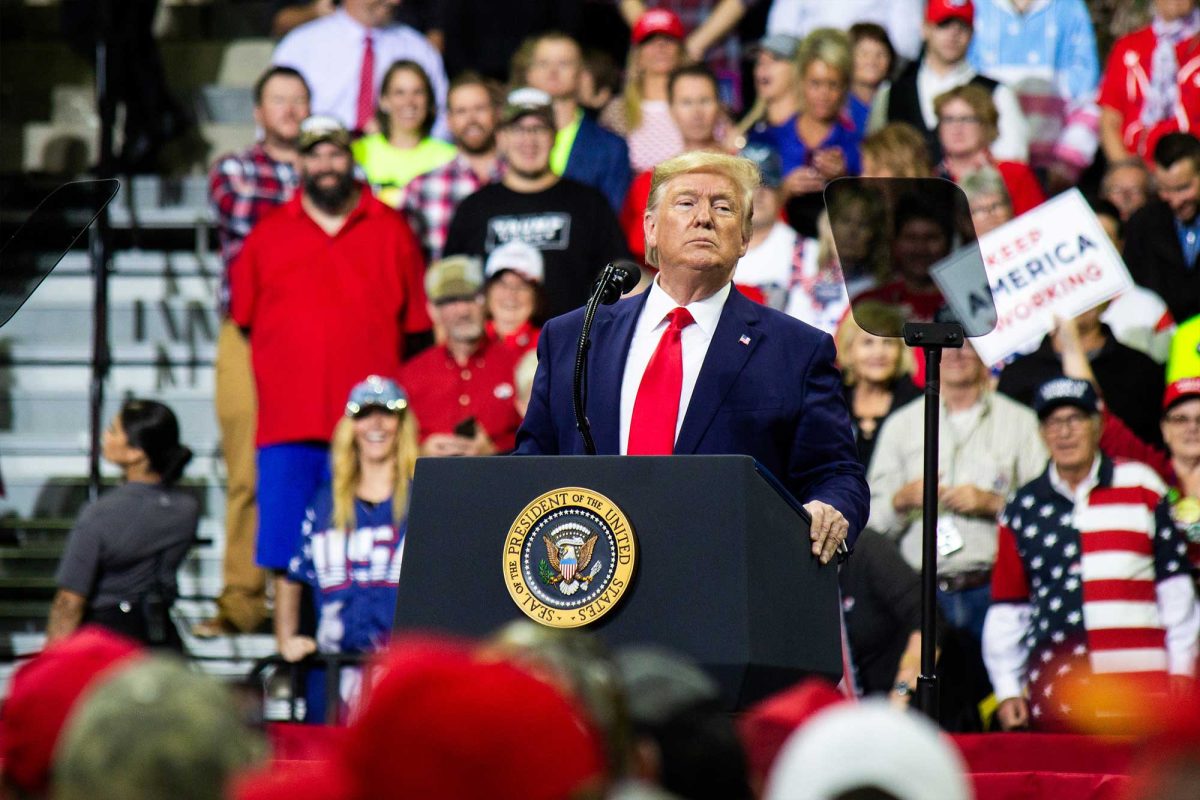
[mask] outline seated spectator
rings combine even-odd
[[[784,177],[783,187],[791,199],[787,213],[794,227],[803,235],[815,235],[816,218],[823,204],[821,194],[827,182],[841,176],[858,174],[861,170],[861,160],[858,148],[862,135],[843,114],[853,67],[848,37],[839,30],[818,28],[801,43],[797,59],[800,78],[800,112],[778,125],[757,124],[748,135],[748,143],[770,146],[779,153]]]
[[[1009,88],[988,76],[979,73],[967,62],[967,54],[974,31],[974,5],[956,0],[929,0],[922,32],[926,46],[920,59],[910,65],[887,87],[882,87],[876,96],[868,126],[871,133],[888,123],[904,121],[925,135],[932,159],[937,162],[942,156],[937,135],[937,117],[933,102],[941,94],[965,84],[978,85],[990,94],[998,111],[997,136],[992,148],[997,159],[1025,162],[1028,157],[1028,129],[1016,96]]]
[[[881,87],[889,84],[889,79],[895,65],[896,55],[886,30],[882,26],[868,22],[858,22],[850,27],[849,32],[852,48],[853,67],[847,102],[847,110],[856,130],[861,135],[865,134],[870,111],[876,95]]]
[[[946,739],[932,722],[918,715],[904,713],[878,700],[857,704],[844,704],[819,713],[796,730],[784,744],[770,773],[763,796],[764,800],[839,800],[853,798],[903,800],[923,800],[936,797],[945,800],[967,800],[973,796],[963,760],[955,745]],[[853,753],[871,754],[870,758],[854,758]]]
[[[682,136],[669,111],[668,96],[668,79],[673,70],[681,65],[685,57],[683,46],[684,27],[676,15],[664,9],[650,9],[633,26],[632,45],[626,70],[623,94],[613,99],[598,116],[600,123],[627,140],[632,170],[638,174],[682,152],[683,146]]]
[[[967,198],[971,214],[971,221],[977,236],[983,236],[1011,220],[1014,216],[1011,200],[1002,176],[996,168],[989,164],[985,164],[965,174],[959,182]]]
[[[852,314],[846,314],[836,332],[838,363],[842,373],[847,406],[850,411],[860,463],[869,468],[878,433],[884,422],[899,408],[922,394],[912,379],[913,359],[910,351],[899,338],[877,336],[860,326],[859,319],[873,330],[898,329],[903,323],[891,307],[869,303],[856,304]]]
[[[903,122],[892,122],[869,134],[860,145],[864,178],[923,178],[932,177],[933,169],[925,137],[915,127]]]
[[[411,27],[394,22],[393,13],[396,3],[374,0],[343,0],[340,7],[301,25],[282,38],[272,56],[272,64],[292,67],[303,75],[311,90],[311,106],[315,113],[333,116],[349,130],[366,132],[375,125],[374,114],[384,71],[396,61],[411,60],[420,65],[430,79],[439,109],[439,120],[434,126],[434,136],[445,137],[446,131],[440,112],[446,96],[447,80],[441,56],[425,37]]]
[[[1100,198],[1110,202],[1119,210],[1119,217],[1122,222],[1127,222],[1133,214],[1145,205],[1152,193],[1152,180],[1150,172],[1146,165],[1141,159],[1134,158],[1111,164],[1107,167],[1100,185]]]
[[[1153,0],[1154,17],[1150,25],[1118,39],[1112,49],[1100,84],[1099,101],[1101,109],[1101,144],[1109,163],[1119,163],[1133,156],[1151,164],[1159,139],[1172,132],[1199,132],[1197,121],[1200,117],[1200,88],[1195,79],[1200,71],[1200,11],[1195,0]]]
[[[762,135],[767,131],[787,125],[789,120],[793,120],[800,108],[800,75],[796,59],[800,48],[800,39],[784,34],[774,34],[766,37],[759,41],[750,52],[754,62],[753,74],[756,94],[755,104],[739,122],[735,129],[731,145],[739,149],[747,143],[747,137],[753,130]]]
[[[504,166],[497,152],[495,135],[502,103],[498,85],[474,73],[465,73],[457,76],[451,84],[447,101],[447,121],[456,151],[454,158],[443,165],[415,177],[402,189],[398,206],[421,241],[427,262],[441,258],[451,219],[460,202],[481,187],[500,181]]]
[[[408,513],[408,491],[418,454],[417,425],[403,389],[390,379],[372,375],[351,390],[344,415],[334,429],[331,451],[332,477],[317,492],[306,509],[299,548],[289,562],[286,579],[277,589],[274,629],[278,651],[287,662],[299,662],[313,653],[368,653],[380,650],[389,638],[395,610]],[[345,667],[340,677],[342,702],[353,705],[357,700],[362,670]],[[323,680],[316,680],[317,690],[307,693],[306,719],[318,723],[325,719]],[[302,588],[309,587],[316,624],[315,637],[300,634]]]
[[[526,85],[549,95],[553,103],[552,131],[556,134],[549,164],[554,174],[594,187],[602,192],[615,212],[621,208],[631,179],[629,149],[621,137],[605,129],[583,112],[579,105],[578,95],[582,65],[582,51],[575,40],[561,33],[547,33],[534,38],[528,45],[529,63],[524,75],[514,74],[511,79],[514,86]]]
[[[987,369],[968,342],[962,349],[948,349],[943,353],[941,392],[942,424],[939,445],[938,604],[948,626],[980,640],[990,595],[989,591],[996,544],[996,516],[1013,488],[1029,482],[1044,465],[1045,453],[1038,436],[1036,419],[1029,409],[991,390]],[[871,526],[898,542],[905,560],[917,570],[922,565],[923,474],[923,403],[910,403],[895,411],[881,427],[867,478],[872,490]]]
[[[40,798],[52,796],[54,758],[66,724],[88,690],[108,676],[144,657],[144,653],[136,642],[98,626],[87,626],[71,634],[48,642],[42,651],[17,667],[9,683],[3,709],[4,735],[0,740],[0,758],[4,766],[0,773],[0,795],[13,798]]]
[[[179,441],[179,425],[171,409],[159,402],[135,399],[126,401],[103,435],[103,458],[120,469],[123,483],[84,509],[72,529],[55,577],[58,588],[52,603],[46,632],[49,643],[62,639],[86,622],[97,624],[146,644],[182,649],[182,642],[168,613],[177,593],[176,572],[196,538],[200,511],[195,495],[175,486],[193,453]]]
[[[920,22],[924,6],[923,0],[899,0],[882,4],[872,0],[844,0],[840,2],[813,2],[809,0],[773,0],[767,22],[767,32],[772,35],[785,34],[802,39],[814,30],[820,28],[852,29],[855,24],[866,23],[881,27],[894,45],[899,56],[908,61],[918,58],[921,49]]]
[[[995,714],[1003,729],[1063,730],[1086,723],[1117,722],[1102,706],[1092,719],[1087,709],[1074,702],[1070,690],[1080,682],[1121,674],[1136,677],[1144,691],[1164,691],[1168,675],[1190,678],[1194,673],[1200,617],[1187,562],[1178,557],[1187,550],[1183,536],[1172,528],[1155,529],[1153,510],[1167,490],[1151,469],[1137,462],[1114,463],[1098,451],[1101,406],[1088,382],[1059,377],[1037,388],[1035,407],[1050,460],[1039,477],[1021,486],[1002,512],[991,602],[984,629],[983,654],[999,705]],[[1121,598],[1122,613],[1117,614],[1106,600]]]
[[[310,117],[302,126],[300,142],[302,190],[252,230],[232,271],[233,291],[232,319],[248,334],[259,402],[256,442],[259,511],[256,564],[276,572],[277,583],[298,547],[305,507],[328,476],[327,442],[344,411],[344,396],[366,374],[398,374],[403,357],[428,340],[430,327],[421,279],[423,269],[419,246],[403,217],[376,199],[366,186],[354,181],[349,132],[331,117]]]
[[[856,687],[862,695],[885,696],[900,709],[908,707],[915,692],[921,664],[921,595],[919,574],[904,560],[894,542],[868,527],[862,531],[856,541],[852,557],[839,569],[838,578],[848,645],[852,660]]]
[[[1165,302],[1154,292],[1135,284],[1111,300],[1101,316],[1101,321],[1110,327],[1118,341],[1148,355],[1160,364],[1165,363],[1177,325]],[[1118,208],[1104,199],[1092,203],[1093,211],[1118,252],[1124,249],[1124,226]]]
[[[243,711],[228,688],[212,676],[199,673],[179,659],[153,655],[99,679],[71,716],[55,756],[55,799],[69,800],[225,800],[239,775],[264,761],[268,750],[261,734],[250,731],[243,717]]]
[[[217,615],[194,624],[192,633],[201,638],[255,630],[266,620],[266,575],[254,563],[256,524],[255,428],[257,421],[257,406],[249,348],[244,334],[229,316],[231,268],[248,234],[263,216],[292,197],[299,183],[298,164],[300,157],[298,146],[301,122],[309,116],[309,90],[302,76],[292,68],[270,66],[255,83],[255,121],[263,139],[242,152],[221,157],[213,164],[209,180],[209,197],[215,219],[223,267],[220,301],[221,324],[216,346],[214,402],[226,479],[224,526],[223,587],[216,601]]]
[[[485,335],[484,276],[478,260],[459,255],[432,264],[426,274],[426,291],[430,315],[445,335],[444,343],[431,347],[404,365],[400,379],[408,391],[410,407],[420,423],[422,456],[487,455],[511,451],[521,419],[514,405],[514,374],[518,353]]]
[[[470,255],[482,260],[499,246],[511,241],[522,241],[541,251],[545,264],[545,317],[550,318],[585,304],[596,276],[606,263],[627,253],[617,219],[598,190],[556,174],[551,167],[555,117],[547,93],[527,88],[510,93],[498,134],[498,146],[508,165],[500,183],[486,186],[464,200],[459,206],[450,225],[445,250],[449,253]],[[549,46],[559,40],[546,40]]]
[[[1131,217],[1126,227],[1124,259],[1135,282],[1159,295],[1167,304],[1175,320],[1181,323],[1200,313],[1200,140],[1191,134],[1171,133],[1160,138],[1154,151],[1155,171],[1158,199],[1151,201]]]
[[[375,114],[379,131],[353,142],[352,151],[378,198],[392,207],[398,207],[401,197],[401,189],[414,177],[441,166],[452,160],[456,153],[454,146],[430,135],[437,113],[437,107],[429,77],[417,62],[402,60],[392,64],[385,73]]]
[[[668,101],[670,113],[683,139],[682,152],[697,151],[726,152],[717,137],[717,127],[722,118],[716,79],[709,68],[703,65],[686,65],[673,70],[668,80]],[[620,222],[633,257],[645,264],[645,251],[643,221],[654,170],[648,169],[637,176],[631,185],[620,214]]]
[[[1074,318],[1079,338],[1109,409],[1127,425],[1137,436],[1147,443],[1161,444],[1158,421],[1164,384],[1164,369],[1148,356],[1119,342],[1109,327],[1100,321],[1104,308],[1102,304]],[[1051,379],[1063,375],[1062,359],[1060,345],[1053,335],[1047,335],[1035,351],[1018,357],[1001,371],[997,390],[1026,405],[1032,405],[1037,387]]]
[[[1095,155],[1098,142],[1099,112],[1095,102],[1099,71],[1096,36],[1085,0],[1045,0],[1035,3],[1024,0],[974,0],[976,35],[967,54],[972,67],[1002,82],[1016,93],[1029,127],[1029,166],[1045,177],[1048,192],[1054,194],[1074,186]]]
[[[544,271],[544,262],[540,251],[521,241],[513,241],[499,247],[490,254],[485,265],[485,302],[487,314],[486,334],[514,350],[519,356],[536,349],[542,318]]]
[[[742,150],[741,156],[754,162],[759,168],[761,183],[755,190],[753,199],[752,230],[747,250],[738,262],[734,274],[734,282],[744,293],[747,288],[759,296],[764,304],[782,311],[787,304],[793,271],[801,258],[815,258],[816,243],[811,240],[802,240],[791,226],[779,218],[786,198],[782,185],[781,161],[778,154],[768,146],[751,144]],[[834,275],[833,280],[840,287],[840,278]],[[837,293],[831,293],[836,300]]]
[[[1018,216],[1044,202],[1045,196],[1033,172],[1024,164],[1013,161],[996,160],[990,149],[998,137],[998,113],[990,93],[984,88],[968,84],[954,88],[938,96],[934,102],[938,123],[937,135],[943,158],[935,174],[957,182],[968,173],[987,165],[993,166],[1000,174],[1008,191],[1014,216]]]
[[[1164,395],[1161,427],[1163,439],[1169,452],[1172,477],[1169,490],[1157,509],[1157,526],[1160,530],[1172,524],[1187,543],[1187,556],[1193,570],[1193,575],[1200,584],[1200,377],[1182,379],[1169,385]]]

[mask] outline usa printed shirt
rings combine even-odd
[[[352,530],[336,529],[332,523],[332,491],[328,483],[318,492],[306,513],[299,552],[290,560],[287,579],[312,587],[318,624],[316,638],[320,652],[372,652],[383,646],[390,632],[395,611],[406,524],[394,525],[392,500],[374,504],[355,499],[355,524]]]

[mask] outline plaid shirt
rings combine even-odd
[[[503,166],[498,160],[487,181],[482,181],[471,168],[466,158],[460,153],[450,162],[413,179],[404,187],[398,206],[417,235],[428,263],[441,258],[454,212],[461,201],[485,185],[498,182],[503,174]]]
[[[222,313],[226,313],[230,303],[229,268],[240,252],[244,241],[254,226],[266,213],[290,199],[299,182],[297,171],[292,164],[275,160],[267,154],[260,142],[245,151],[223,157],[215,163],[210,173],[209,194],[217,222],[217,229],[224,270],[219,301]]]

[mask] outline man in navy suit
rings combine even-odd
[[[752,196],[759,179],[757,168],[744,158],[692,151],[656,167],[644,223],[648,262],[660,271],[648,292],[601,308],[594,321],[589,368],[587,413],[600,454],[746,454],[754,457],[781,480],[812,515],[812,552],[827,563],[843,540],[852,543],[868,516],[869,492],[858,459],[830,336],[772,309],[753,303],[732,287],[731,279],[738,260],[746,251],[751,231]],[[584,449],[571,412],[572,372],[583,313],[580,309],[546,323],[538,344],[538,368],[525,422],[518,434],[516,452],[523,454],[581,454]]]

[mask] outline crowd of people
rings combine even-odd
[[[1004,364],[985,364],[970,344],[943,355],[938,505],[939,670],[947,693],[939,722],[948,730],[1081,729],[1112,719],[1111,707],[1068,699],[1123,678],[1147,697],[1178,691],[1195,675],[1200,630],[1200,204],[1200,8],[1195,0],[1153,0],[1115,36],[1111,4],[1073,0],[935,0],[887,3],[774,0],[761,40],[739,42],[742,0],[613,4],[630,40],[623,82],[580,42],[574,4],[532,3],[485,35],[486,3],[450,3],[424,33],[396,20],[396,0],[278,3],[274,62],[254,86],[259,140],[212,166],[210,186],[225,267],[215,400],[228,479],[223,587],[216,616],[195,627],[200,637],[254,631],[272,623],[282,657],[299,662],[315,652],[384,652],[396,674],[501,668],[455,644],[386,649],[404,542],[408,490],[417,456],[486,456],[514,450],[533,387],[541,325],[583,305],[603,264],[628,257],[642,264],[641,290],[657,286],[656,166],[686,153],[741,155],[757,175],[733,291],[832,336],[858,458],[870,486],[870,519],[839,574],[850,657],[844,689],[907,706],[914,691],[920,646],[918,602],[923,502],[921,361],[895,337],[904,319],[942,320],[946,309],[928,268],[950,252],[962,226],[932,196],[913,193],[891,208],[866,184],[825,191],[838,178],[949,180],[964,189],[975,234],[985,235],[1074,187],[1082,190],[1136,285],[1072,319]],[[114,604],[144,622],[144,598],[170,599],[180,543],[193,535],[196,511],[169,489],[184,462],[178,442],[146,439],[145,405],[123,409],[105,444],[129,483],[80,518],[61,570],[50,638],[57,641],[88,620],[112,625]],[[138,491],[158,496],[145,538],[162,542],[150,570],[122,562],[146,545],[103,532],[104,517],[129,517]],[[614,745],[580,741],[578,757],[557,762],[583,798],[612,786]],[[384,720],[369,721],[387,678],[357,723],[363,736]],[[547,411],[536,407],[524,440],[536,440]],[[608,778],[600,766],[582,755],[595,746],[608,752]],[[818,743],[784,749],[819,759]]]

